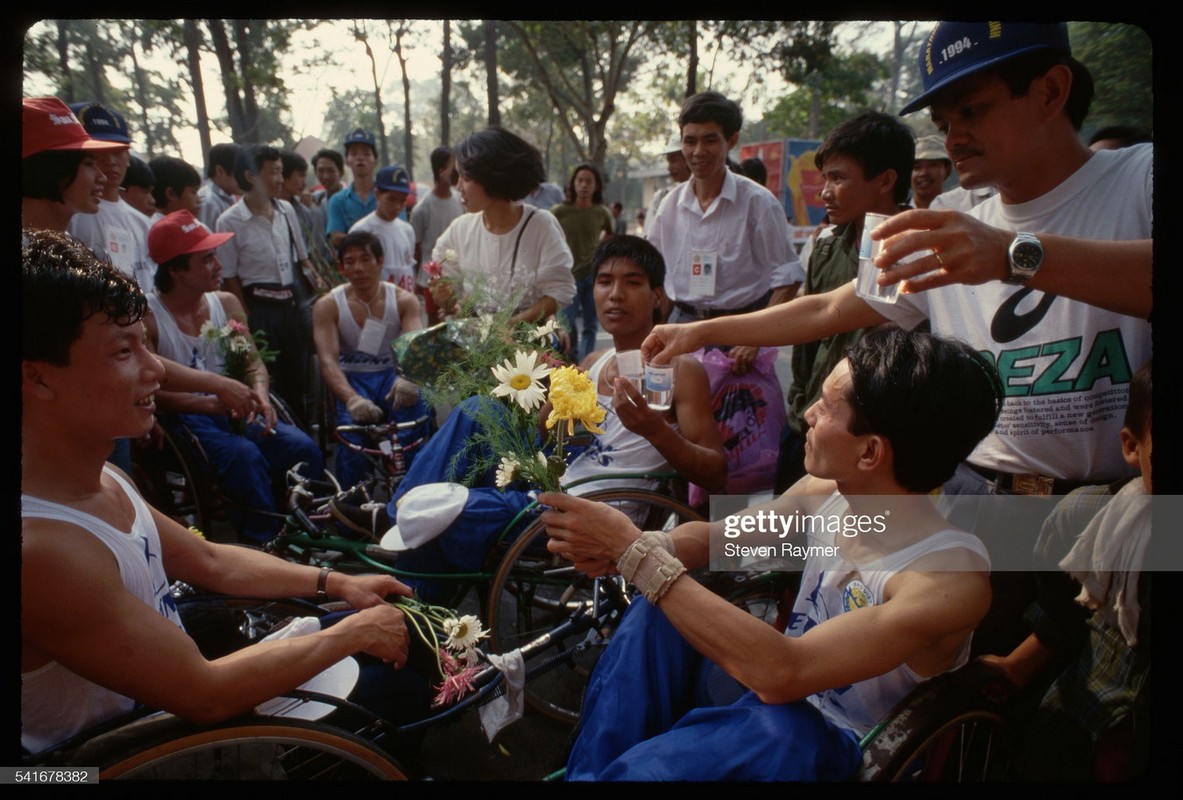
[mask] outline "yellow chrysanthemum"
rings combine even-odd
[[[552,428],[559,422],[565,419],[568,423],[568,435],[573,435],[576,421],[580,422],[590,431],[600,434],[604,431],[596,426],[605,419],[606,412],[598,403],[595,385],[586,373],[572,366],[552,370],[549,397],[552,409],[546,423],[548,429]]]

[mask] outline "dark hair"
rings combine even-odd
[[[63,202],[62,192],[74,182],[83,159],[94,154],[79,150],[66,150],[60,151],[48,150],[33,154],[22,159],[22,198],[29,198]]]
[[[285,180],[291,177],[292,173],[297,172],[308,172],[308,163],[304,157],[297,152],[285,150],[281,152],[281,157],[283,176]]]
[[[433,180],[438,180],[443,169],[453,157],[453,152],[451,148],[444,146],[434,148],[430,155],[430,162],[433,176]]]
[[[664,285],[666,266],[662,256],[655,246],[641,237],[630,235],[616,235],[602,241],[594,252],[590,260],[591,274],[594,278],[603,263],[615,259],[627,259],[632,261],[645,272],[649,280],[651,288],[658,288]]]
[[[479,184],[490,197],[516,201],[525,197],[547,178],[540,151],[518,136],[499,127],[491,127],[463,139],[455,148],[457,165],[462,175]]]
[[[383,248],[380,238],[367,231],[355,231],[346,234],[337,247],[337,262],[341,263],[347,249],[354,247],[368,250],[375,259],[383,259]]]
[[[745,159],[739,164],[743,175],[763,186],[767,185],[767,169],[763,161],[756,157]]]
[[[1151,423],[1153,397],[1152,360],[1149,360],[1136,371],[1130,383],[1128,403],[1124,419],[1123,426],[1130,429],[1133,434],[1140,439],[1148,433]]]
[[[603,189],[604,183],[602,175],[598,168],[592,164],[584,162],[578,165],[573,169],[567,185],[565,188],[566,203],[571,204],[575,202],[575,177],[581,171],[587,171],[591,172],[595,180],[595,188],[592,200],[594,205],[603,205]]]
[[[322,148],[316,152],[311,161],[314,169],[316,162],[322,158],[329,158],[337,167],[339,171],[344,172],[344,160],[341,153],[330,148]]]
[[[708,91],[690,96],[683,103],[678,119],[679,129],[690,123],[715,122],[719,124],[726,139],[729,139],[742,128],[743,120],[741,106],[717,92]]]
[[[42,361],[59,366],[69,365],[69,349],[81,335],[83,323],[94,314],[102,314],[117,325],[126,326],[141,320],[147,308],[146,298],[136,282],[108,264],[101,261],[83,244],[64,233],[26,228],[22,233],[22,315],[21,356],[23,360]]]
[[[158,265],[154,278],[154,285],[159,292],[166,293],[171,291],[175,282],[173,271],[185,271],[189,269],[191,256],[195,253],[185,253],[176,256],[164,263]]]
[[[280,150],[268,145],[257,144],[243,147],[240,151],[234,165],[234,177],[240,188],[245,192],[250,192],[251,184],[246,175],[247,171],[258,176],[264,162],[281,160]]]
[[[1119,141],[1119,147],[1127,147],[1135,144],[1152,142],[1153,138],[1151,132],[1145,129],[1128,125],[1108,125],[1100,128],[1093,133],[1088,142],[1090,146],[1101,140],[1110,139],[1115,139]]]
[[[200,174],[194,167],[182,159],[169,156],[159,156],[152,159],[148,164],[155,178],[153,193],[158,208],[163,210],[167,204],[166,190],[171,189],[175,197],[179,197],[187,186],[199,187],[202,181]]]
[[[238,155],[241,149],[240,145],[232,143],[220,143],[212,146],[208,153],[207,177],[213,179],[215,172],[215,167],[221,167],[225,173],[229,174],[233,173]]]
[[[156,184],[156,178],[152,169],[141,159],[135,156],[130,156],[129,163],[122,182],[122,187],[138,187],[150,190]]]
[[[1007,85],[1012,97],[1026,97],[1029,91],[1031,83],[1057,65],[1068,65],[1072,74],[1072,84],[1064,109],[1074,129],[1079,131],[1088,112],[1094,93],[1094,84],[1091,74],[1087,68],[1064,50],[1044,48],[1006,60],[993,68],[993,72]]]
[[[818,169],[823,169],[825,160],[832,155],[841,155],[850,158],[862,167],[864,179],[871,180],[891,168],[897,177],[893,189],[894,201],[898,204],[905,202],[910,186],[910,178],[915,160],[915,141],[911,130],[896,117],[882,112],[868,110],[846,119],[832,129],[816,152],[813,160]]]
[[[852,382],[847,399],[853,411],[849,429],[853,435],[879,434],[891,442],[894,478],[899,485],[912,492],[927,492],[943,484],[994,426],[1004,402],[1004,389],[992,361],[963,342],[926,333],[888,327],[872,331],[846,350]]]

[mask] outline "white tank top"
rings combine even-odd
[[[147,294],[150,308],[156,320],[158,341],[157,348],[159,355],[192,368],[209,372],[222,373],[224,359],[214,343],[199,336],[193,336],[183,333],[177,325],[173,316],[157,293],[153,291]],[[204,296],[209,306],[209,323],[217,327],[224,327],[229,319],[219,298],[215,292],[207,292]]]
[[[377,355],[371,355],[358,350],[362,329],[357,323],[349,307],[344,284],[334,287],[331,293],[336,302],[338,310],[339,352],[338,366],[345,372],[377,372],[395,368],[391,343],[401,332],[401,321],[398,312],[396,286],[384,281],[381,285],[385,294],[384,312],[380,321],[385,327],[381,346]]]
[[[840,558],[809,557],[803,572],[801,585],[786,632],[790,636],[800,636],[814,626],[840,614],[860,607],[882,604],[887,581],[916,560],[933,553],[958,548],[972,551],[989,564],[988,552],[977,537],[963,531],[950,529],[939,532],[857,569]],[[805,698],[835,724],[863,736],[915,687],[931,677],[919,675],[904,663],[885,674],[847,686],[825,690]],[[849,505],[836,491],[815,514],[829,516],[849,514]],[[808,545],[840,545],[840,534],[835,532],[809,536]],[[948,672],[961,666],[968,660],[972,636],[967,636]],[[860,648],[860,642],[850,642],[851,653]]]
[[[75,509],[28,495],[21,495],[22,517],[56,520],[73,524],[91,533],[110,549],[116,560],[122,581],[129,592],[178,626],[183,628],[161,561],[161,545],[159,535],[149,509],[135,489],[116,473],[105,467],[104,473],[114,479],[133,503],[135,518],[130,531],[120,531],[101,519]],[[39,752],[87,728],[132,709],[135,703],[132,699],[104,688],[78,675],[54,660],[21,676],[21,745],[32,753]]]

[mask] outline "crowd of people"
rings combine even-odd
[[[1146,767],[1150,623],[1149,569],[1136,557],[1105,571],[1098,554],[1146,550],[1149,514],[1131,503],[1151,493],[1152,146],[1144,132],[1105,128],[1086,143],[1079,135],[1094,91],[1088,68],[1072,57],[1065,24],[938,22],[918,54],[924,88],[899,114],[927,109],[939,134],[919,137],[895,114],[860,112],[830,130],[815,155],[827,221],[798,255],[782,202],[763,186],[763,164],[731,161],[744,122],[740,105],[716,91],[685,98],[665,157],[671,180],[637,216],[644,237],[629,235],[621,204],[604,205],[605,178],[593,163],[579,164],[559,190],[535,146],[499,127],[431,152],[432,189],[415,199],[406,168],[379,164],[374,134],[360,127],[310,158],[266,145],[214,145],[203,173],[177,157],[134,158],[128,121],[108,105],[28,97],[22,105],[22,746],[32,754],[141,703],[207,722],[243,712],[355,653],[373,662],[372,679],[406,717],[424,713],[427,681],[408,667],[408,632],[401,613],[383,599],[432,587],[291,564],[257,550],[203,541],[145,503],[128,477],[133,447],[159,423],[193,430],[234,508],[239,540],[258,546],[274,536],[284,476],[297,463],[318,475],[327,461],[305,425],[320,385],[334,401],[337,424],[408,420],[431,414],[417,386],[399,374],[391,348],[396,337],[469,311],[508,311],[514,323],[556,321],[569,358],[588,372],[608,418],[566,476],[673,471],[709,495],[727,486],[728,461],[714,384],[699,358],[723,350],[736,376],[755,370],[760,349],[792,346],[792,378],[768,513],[842,518],[879,513],[891,497],[891,522],[881,536],[816,536],[786,628],[778,631],[702,587],[688,571],[707,568],[722,522],[686,524],[670,532],[641,531],[628,514],[570,492],[541,495],[551,548],[589,576],[620,574],[639,592],[591,678],[566,777],[573,780],[843,780],[859,765],[858,740],[912,688],[977,656],[1019,688],[1051,672],[1031,737],[1057,743],[1016,762],[1017,777],[1127,780]],[[168,589],[171,579],[218,592],[344,599],[355,611],[322,631],[207,661],[185,633]],[[415,460],[388,505],[344,491],[332,511],[353,532],[380,540],[413,505],[421,525],[473,432],[476,397],[455,408]],[[402,525],[403,560],[413,572],[469,569],[475,532],[501,522],[442,513],[421,533]],[[1069,495],[1045,524],[1013,516],[1009,505],[967,521],[944,517],[932,495]],[[653,409],[616,361],[628,349],[676,371],[670,408]],[[506,521],[533,499],[527,486],[504,487],[491,472],[466,490],[502,498]],[[1040,553],[1042,572],[991,570],[991,552],[1002,544]],[[342,447],[329,464],[344,488],[363,480],[366,466]],[[872,264],[891,296],[860,290],[856,278]],[[277,401],[293,409],[292,423],[277,418]]]

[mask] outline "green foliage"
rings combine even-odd
[[[815,86],[820,98],[818,131],[822,136],[843,120],[862,110],[877,107],[875,85],[888,77],[889,69],[880,57],[866,52],[855,52],[848,55],[835,55]],[[810,111],[813,89],[809,86],[803,86],[780,99],[772,109],[765,114],[764,122],[768,131],[784,137],[805,137],[809,129]]]
[[[1090,130],[1113,124],[1131,125],[1151,130],[1153,126],[1153,72],[1151,39],[1144,30],[1134,25],[1096,22],[1072,22],[1069,26],[1073,55],[1088,68],[1094,80],[1095,95],[1085,126]]]

